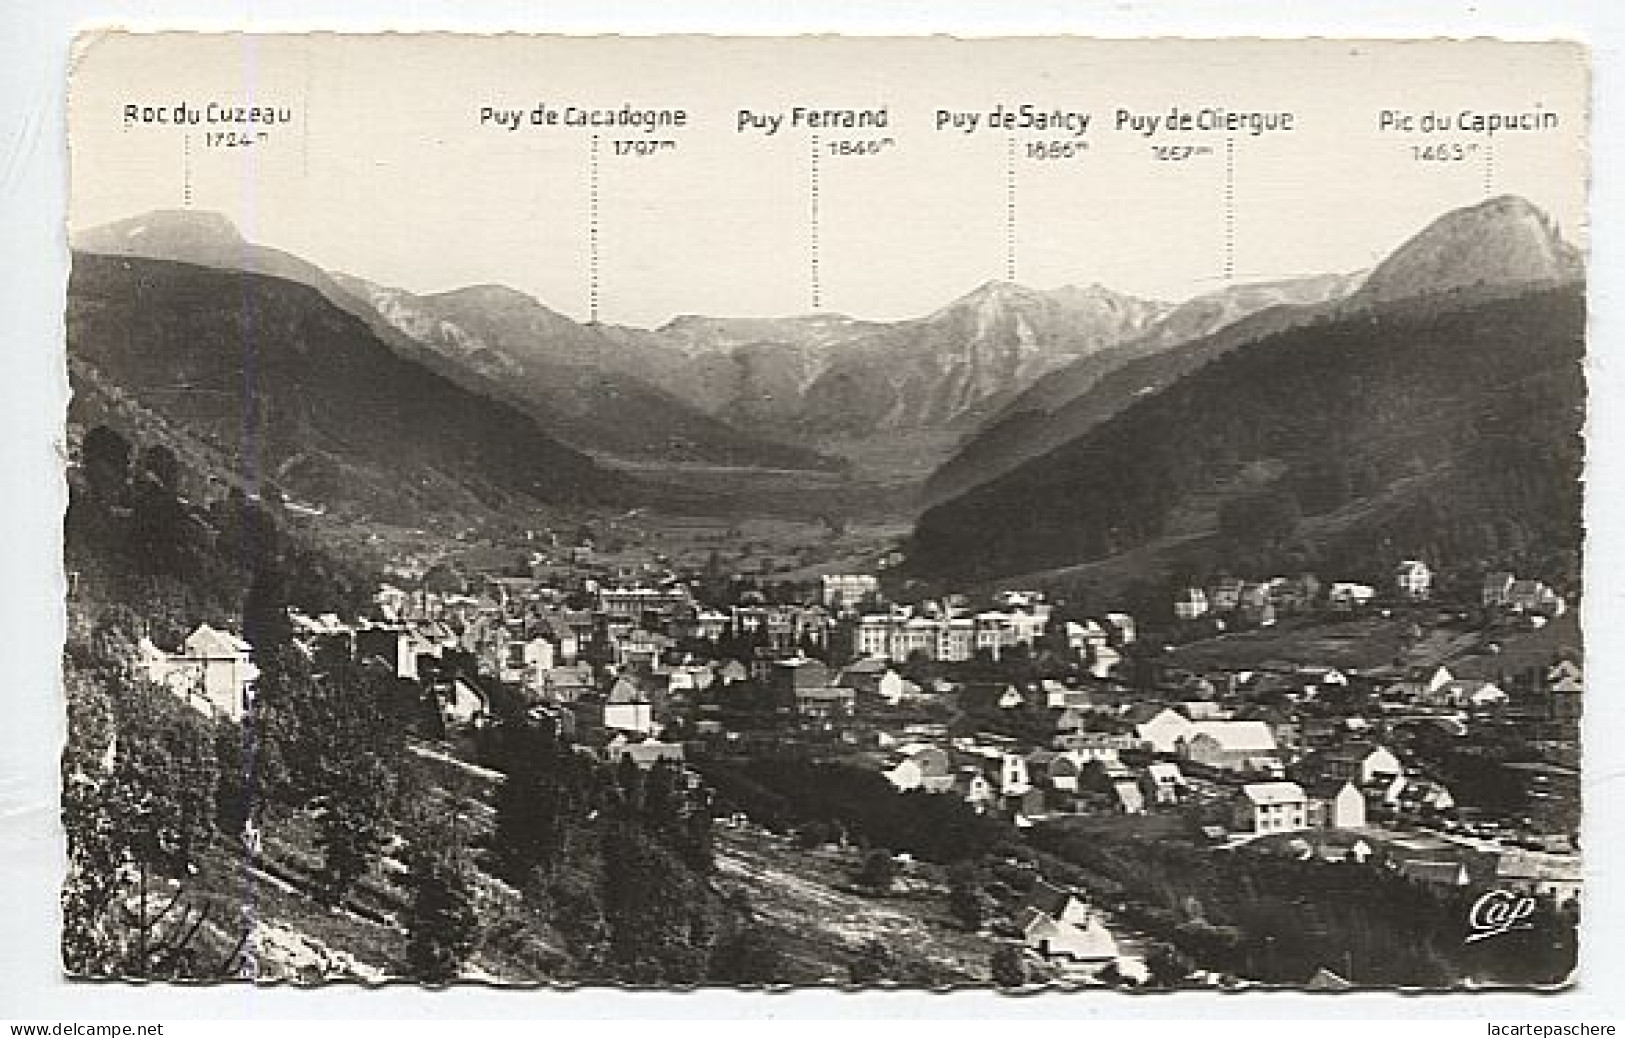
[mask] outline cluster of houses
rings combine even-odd
[[[1519,578],[1512,572],[1497,571],[1485,575],[1480,601],[1484,607],[1527,616],[1543,621],[1563,615],[1566,611],[1566,603],[1562,596],[1539,579]]]
[[[880,740],[877,766],[897,789],[952,793],[978,811],[999,813],[1022,826],[1068,814],[1186,812],[1246,836],[1315,829],[1361,829],[1370,824],[1434,823],[1455,814],[1458,795],[1409,749],[1423,729],[1468,747],[1477,723],[1505,723],[1511,714],[1508,691],[1485,679],[1456,677],[1443,665],[1391,674],[1347,674],[1331,666],[1281,667],[1186,677],[1177,696],[1146,696],[1106,681],[1064,684],[1048,680],[1027,688],[1005,687],[996,707],[1046,717],[1043,738],[1022,742],[991,729],[957,737],[917,724]],[[1585,680],[1577,662],[1561,658],[1538,678],[1541,723],[1574,733]],[[1348,701],[1381,707],[1370,717],[1328,705],[1354,684],[1377,697]]]
[[[924,730],[885,749],[881,773],[900,791],[920,790],[957,795],[978,812],[1002,813],[1024,827],[1044,818],[1112,812],[1128,815],[1207,808],[1229,804],[1221,818],[1231,832],[1255,835],[1309,828],[1360,829],[1368,824],[1368,811],[1380,811],[1387,817],[1448,812],[1455,804],[1445,787],[1404,766],[1394,751],[1333,729],[1316,734],[1321,748],[1302,754],[1283,748],[1302,746],[1301,726],[1270,712],[1252,711],[1259,716],[1236,717],[1207,700],[1178,704],[1092,705],[1087,712],[1074,705],[1059,711],[1051,744],[1037,748],[1017,746],[1014,739],[988,735],[931,738]],[[1094,719],[1095,730],[1073,726],[1081,713]]]
[[[1299,614],[1323,607],[1332,612],[1354,612],[1374,604],[1384,593],[1377,586],[1353,581],[1334,581],[1325,586],[1313,573],[1251,581],[1232,576],[1221,576],[1205,586],[1184,587],[1174,596],[1173,613],[1177,620],[1191,622],[1210,618],[1234,621],[1249,626],[1271,626],[1284,616]],[[1404,560],[1395,567],[1391,589],[1385,589],[1400,601],[1421,602],[1431,597],[1434,577],[1430,566],[1419,560]]]
[[[1317,829],[1355,830],[1371,822],[1447,816],[1456,804],[1451,791],[1406,754],[1405,725],[1432,725],[1454,738],[1467,738],[1473,717],[1507,711],[1510,691],[1493,680],[1453,673],[1447,665],[1348,674],[1334,667],[1265,662],[1252,669],[1164,674],[1155,690],[1124,685],[1119,664],[1138,636],[1133,616],[1116,612],[1051,629],[1055,612],[1037,592],[1005,592],[979,612],[957,597],[874,613],[880,587],[872,575],[834,574],[821,579],[814,602],[774,603],[746,598],[719,609],[700,601],[685,582],[581,582],[566,591],[532,577],[489,578],[474,595],[380,587],[374,616],[353,623],[292,613],[294,632],[305,643],[327,642],[434,692],[447,725],[478,725],[491,711],[492,680],[590,747],[646,766],[699,753],[832,752],[875,766],[895,788],[956,795],[978,812],[998,813],[1023,826],[1064,814],[1183,812],[1248,836]],[[246,641],[205,624],[172,653],[143,640],[136,660],[144,675],[208,712],[239,718],[251,705],[255,671]],[[1227,577],[1183,594],[1181,616],[1248,615],[1262,623],[1281,611],[1370,603],[1375,588],[1302,576],[1253,583]],[[1000,661],[1008,649],[1059,633],[1081,665],[1073,678],[978,689],[940,678],[921,686],[903,675],[904,662]],[[1576,733],[1584,676],[1571,661],[1547,672],[1541,688],[1558,742]],[[1483,604],[1510,611],[1561,611],[1550,588],[1506,573],[1486,577]],[[945,722],[978,694],[1022,723],[949,729]],[[1393,592],[1414,599],[1430,594],[1431,572],[1413,560],[1397,567]],[[1356,685],[1382,708],[1369,718],[1332,709]],[[843,667],[827,662],[849,653],[857,658]]]

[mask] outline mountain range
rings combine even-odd
[[[923,318],[887,323],[823,314],[764,319],[683,316],[653,330],[574,322],[517,291],[499,286],[482,286],[422,297],[340,275],[339,283],[364,300],[400,333],[495,380],[507,381],[546,371],[526,385],[525,396],[544,399],[561,381],[559,369],[617,378],[624,384],[653,384],[733,432],[830,451],[848,443],[905,431],[963,432],[1010,399],[1021,387],[1067,363],[1143,333],[1168,307],[1094,286],[1042,292],[1011,284],[989,283]],[[627,456],[609,436],[625,423],[617,422],[574,441],[586,449]],[[820,467],[812,456],[778,461],[781,467]],[[652,425],[681,432],[685,426],[668,414]],[[650,449],[633,455],[647,460],[661,453]],[[575,417],[582,409],[560,406],[558,410]]]
[[[1166,393],[1230,354],[1295,331],[1367,320],[1420,297],[1449,297],[1454,308],[1577,279],[1581,260],[1541,212],[1520,199],[1502,198],[1445,215],[1367,273],[1321,275],[1269,283],[1233,285],[1177,304],[1131,296],[1094,284],[1045,291],[992,281],[919,318],[882,322],[825,313],[762,318],[683,315],[652,330],[573,320],[514,288],[488,284],[422,295],[320,267],[290,253],[249,242],[222,215],[189,211],[160,211],[75,234],[76,276],[70,287],[76,358],[101,370],[100,386],[131,378],[148,392],[163,379],[156,372],[120,369],[105,338],[115,330],[88,318],[112,305],[159,307],[157,339],[202,334],[227,349],[219,323],[253,321],[234,298],[208,299],[203,284],[258,298],[282,323],[252,328],[260,349],[297,353],[313,383],[329,377],[335,359],[366,352],[372,365],[399,364],[452,401],[489,400],[507,433],[560,460],[570,491],[606,488],[606,468],[628,469],[672,488],[699,473],[765,472],[884,485],[906,512],[922,476],[928,534],[959,506],[1034,464],[1054,468],[1054,454]],[[348,440],[288,444],[288,456],[345,458]],[[343,324],[345,344],[313,350],[308,334]],[[389,481],[373,457],[357,462],[379,488]],[[146,364],[159,368],[162,353],[149,343]],[[196,364],[187,343],[168,344]],[[217,434],[225,416],[205,422]]]
[[[1322,307],[1344,297],[1360,284],[1361,274],[1316,276],[1275,282],[1230,286],[1195,298],[1169,310],[1140,335],[1054,370],[1018,393],[967,438],[927,480],[922,495],[927,505],[943,501],[991,480],[1073,438],[1137,398],[1154,393],[1228,348],[1315,315]]]
[[[1147,333],[1171,307],[1093,286],[1042,291],[992,282],[917,320],[876,322],[823,313],[777,318],[681,316],[654,330],[573,320],[515,289],[482,284],[442,293],[418,294],[319,267],[291,253],[250,243],[220,214],[167,209],[75,234],[73,245],[81,253],[166,260],[282,278],[311,287],[335,306],[357,317],[386,345],[475,391],[521,406],[564,442],[606,462],[832,470],[842,464],[830,454],[901,432],[936,432],[939,449],[947,448],[1038,377]]]
[[[1580,257],[1542,213],[1522,199],[1502,197],[1444,215],[1394,252],[1345,296],[1334,283],[1327,300],[1272,306],[1205,336],[1150,350],[1106,373],[1066,370],[1036,384],[933,478],[940,500],[919,518],[909,563],[917,576],[952,581],[977,580],[1070,567],[1181,538],[1190,546],[1218,532],[1227,505],[1281,501],[1304,539],[1294,550],[1337,553],[1351,545],[1428,546],[1438,558],[1476,557],[1513,542],[1577,550],[1584,310]]]
[[[1343,288],[1345,279],[1327,278],[1227,289],[1178,306],[1089,284],[1044,291],[992,281],[919,318],[881,322],[824,313],[768,319],[683,315],[653,330],[573,320],[520,291],[498,284],[421,295],[318,266],[288,252],[249,242],[220,214],[168,209],[87,230],[73,238],[77,252],[184,262],[281,278],[311,287],[334,305],[362,320],[382,343],[470,389],[522,407],[559,439],[602,461],[642,466],[698,465],[833,471],[857,459],[859,479],[907,480],[929,471],[990,420],[1021,422],[1037,401],[1074,392],[1075,384],[1208,332],[1273,303],[1326,298]],[[915,456],[867,469],[874,446],[904,442]],[[932,487],[933,499],[954,487],[962,462]],[[982,452],[974,440],[967,447],[971,461]]]
[[[310,287],[333,305],[359,319],[393,352],[421,363],[474,392],[502,400],[528,411],[556,437],[600,459],[793,468],[830,469],[838,463],[814,451],[765,438],[715,419],[657,386],[664,367],[634,332],[578,324],[511,289],[484,285],[423,298],[319,267],[291,253],[248,242],[229,220],[217,213],[165,209],[75,234],[74,251],[89,254],[165,260],[276,277]]]

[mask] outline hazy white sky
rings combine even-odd
[[[423,293],[483,282],[507,283],[578,319],[588,316],[590,129],[481,126],[482,107],[684,108],[688,125],[654,133],[599,129],[598,279],[601,319],[650,326],[682,313],[769,315],[810,311],[811,142],[807,131],[784,129],[772,137],[735,132],[739,111],[885,106],[885,130],[820,131],[822,138],[890,138],[878,155],[819,160],[819,246],[822,308],[877,319],[919,315],[1006,271],[1009,144],[1072,139],[1066,132],[937,132],[938,109],[985,113],[1000,104],[1089,114],[1082,158],[1015,161],[1017,280],[1036,287],[1092,282],[1173,300],[1222,285],[1226,252],[1225,132],[1146,136],[1114,129],[1117,109],[1163,115],[1170,109],[1293,112],[1292,132],[1233,136],[1234,278],[1252,280],[1367,267],[1443,211],[1501,193],[1522,194],[1554,215],[1572,241],[1583,239],[1587,84],[1584,52],[1573,46],[1487,43],[845,40],[568,39],[538,37],[105,36],[82,44],[71,89],[72,227],[83,228],[162,207],[222,211],[252,240],[289,250],[321,265]],[[210,104],[291,107],[293,120],[250,148],[209,147],[206,126],[125,125],[126,105],[202,108]],[[1539,108],[1559,123],[1542,131],[1415,133],[1378,130],[1380,111],[1530,113]],[[677,147],[643,158],[610,154],[615,139],[676,140]],[[1417,161],[1413,144],[1476,144],[1463,161]],[[1213,153],[1177,162],[1153,159],[1151,144],[1211,146]]]

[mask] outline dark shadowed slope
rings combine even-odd
[[[1294,327],[1387,302],[1456,289],[1490,294],[1570,281],[1579,275],[1580,259],[1545,214],[1518,197],[1501,197],[1445,214],[1398,248],[1369,275],[1331,275],[1263,285],[1237,286],[1191,300],[1175,309],[1144,337],[1065,367],[1034,384],[966,443],[927,481],[926,502],[940,504],[1081,436],[1140,397],[1153,394],[1232,349]]]
[[[1013,399],[962,444],[956,453],[930,476],[923,495],[927,504],[946,500],[994,478],[1084,432],[1138,397],[1154,391],[1238,344],[1309,318],[1359,284],[1359,276],[1328,275],[1289,281],[1231,287],[1197,297],[1170,310],[1144,334],[1107,349],[1089,354],[1037,380]]]
[[[520,292],[503,286],[481,285],[424,297],[341,275],[339,281],[397,331],[443,362],[458,365],[485,378],[507,396],[530,407],[560,437],[590,453],[637,463],[683,463],[783,469],[833,469],[839,464],[813,450],[776,437],[780,430],[727,421],[685,396],[691,359],[655,333],[606,325],[580,324]]]
[[[171,262],[77,254],[70,281],[67,321],[70,356],[111,385],[239,462],[240,470],[308,502],[405,518],[419,511],[530,502],[572,502],[613,499],[618,479],[548,435],[523,413],[458,386],[389,350],[359,319],[338,309],[310,287],[278,278]]]
[[[1067,566],[1124,552],[1171,534],[1171,521],[1199,498],[1251,471],[1267,477],[1254,491],[1282,505],[1280,514],[1310,518],[1337,512],[1350,518],[1308,551],[1337,553],[1355,545],[1428,546],[1442,562],[1469,559],[1506,539],[1561,548],[1578,548],[1585,308],[1581,287],[1574,285],[1485,301],[1459,291],[1393,304],[1280,333],[1227,354],[1159,393],[1145,397],[1083,436],[923,515],[916,530],[909,563],[915,574],[935,580],[967,581]]]

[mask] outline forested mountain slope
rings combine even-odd
[[[615,497],[614,478],[580,453],[560,443],[518,410],[474,393],[391,351],[359,319],[337,308],[311,287],[278,278],[171,262],[77,254],[71,275],[67,319],[69,355],[108,383],[227,456],[254,483],[274,484],[302,501],[385,517],[409,518],[426,510],[466,511],[518,502],[588,502]]]
[[[908,564],[915,575],[938,580],[973,580],[1071,565],[1128,550],[1164,535],[1171,519],[1194,498],[1236,479],[1244,471],[1269,475],[1253,493],[1285,519],[1258,535],[1280,548],[1315,528],[1297,520],[1336,513],[1344,520],[1315,534],[1314,552],[1346,553],[1385,546],[1398,551],[1431,551],[1442,560],[1469,557],[1509,540],[1560,547],[1579,547],[1585,309],[1580,285],[1485,300],[1472,291],[1454,291],[1382,306],[1282,332],[1227,354],[1039,459],[924,514],[917,527]]]

